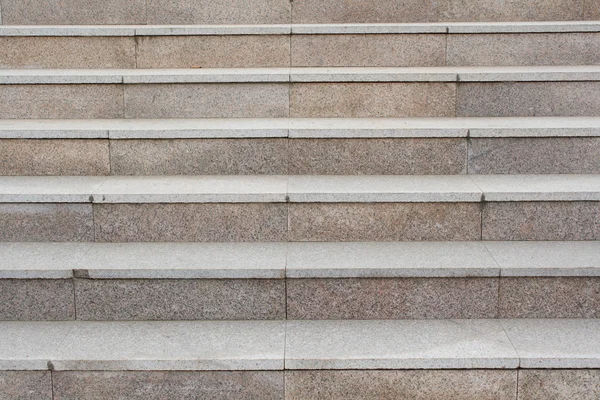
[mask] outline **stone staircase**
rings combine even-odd
[[[600,6],[597,0],[418,0],[396,1],[237,0],[228,2],[168,0],[0,0],[0,221],[0,399],[377,399],[588,400],[600,398]]]

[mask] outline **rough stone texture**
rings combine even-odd
[[[600,370],[596,369],[588,370],[531,370],[523,369],[519,371],[518,400],[550,399],[557,400],[595,400],[600,398]]]
[[[283,400],[284,380],[282,371],[204,371],[200,372],[174,371],[167,372],[161,371],[146,372],[142,371],[59,371],[54,373],[54,400],[70,400],[75,399],[104,400],[137,399],[141,400],[184,399],[221,400],[243,400],[250,399]]]
[[[170,140],[112,140],[111,145],[111,155],[112,173],[116,175],[173,175],[236,174],[287,174],[288,156],[287,139],[251,139],[238,138],[234,139],[192,139]]]
[[[355,400],[370,399],[391,400],[402,399],[425,400],[452,400],[467,399],[490,400],[514,400],[516,396],[517,371],[491,370],[399,370],[392,371],[342,370],[340,371],[286,371],[285,391],[287,400]]]
[[[485,203],[483,208],[482,225],[482,234],[483,240],[600,240],[600,202],[500,202],[496,203]]]
[[[6,139],[1,141],[0,150],[0,175],[108,175],[110,171],[109,152],[108,141],[104,140],[14,140]]]
[[[41,85],[0,85],[0,115],[6,119],[74,119],[123,118],[123,88],[118,85],[107,84],[101,85],[97,84],[63,85],[53,84],[49,85],[39,84]]]
[[[287,205],[282,203],[263,203],[241,204],[207,203],[197,204],[102,204],[94,205],[94,219],[96,226],[96,241],[104,242],[237,242],[285,241],[287,236]]]
[[[458,86],[456,116],[463,117],[470,117],[543,116],[600,116],[600,82],[587,82],[511,82],[479,83],[462,83]]]
[[[501,279],[499,295],[500,299],[500,305],[499,318],[600,318],[600,278],[594,277],[506,277]]]
[[[289,0],[238,0],[226,2],[216,2],[209,0],[200,0],[192,2],[185,0],[147,0],[148,6],[148,24],[180,24],[213,25],[244,25],[267,24],[290,24],[290,10],[291,6]]]
[[[529,0],[525,1],[517,0],[442,0],[439,4],[439,21],[452,22],[478,21],[485,22],[493,21],[498,22],[515,21],[547,21],[578,20],[582,19],[581,0]]]
[[[131,37],[0,37],[0,68],[95,68],[135,68],[135,39]]]
[[[468,170],[470,174],[600,174],[600,138],[584,138],[566,137],[564,138],[485,138],[471,139],[469,147],[469,163]]]
[[[125,90],[125,118],[204,118],[208,117],[219,118],[273,118],[288,117],[289,109],[289,84],[267,83],[210,83],[208,84],[178,84],[126,85]]]
[[[138,38],[137,68],[196,68],[200,67],[225,68],[238,67],[243,68],[270,67],[282,67],[290,65],[290,38],[282,35],[234,35],[230,36],[147,36]]]
[[[5,203],[0,205],[0,242],[34,242],[38,241],[53,242],[85,242],[94,240],[93,212],[91,204],[55,204]]]
[[[404,22],[495,21],[502,22],[506,21],[569,20],[582,20],[581,0],[530,0],[525,2],[517,0],[498,1],[494,0],[424,0],[390,1],[381,0],[373,2],[367,2],[360,0],[332,0],[325,3],[318,0],[295,0],[293,4],[292,23],[400,23]]]
[[[322,118],[333,117],[450,117],[455,116],[456,86],[452,83],[411,83],[393,82],[395,83],[295,83],[291,85],[290,106],[290,116],[300,118],[307,117]]]
[[[485,66],[540,65],[595,65],[600,64],[600,33],[542,33],[538,34],[453,34],[448,36],[448,42],[447,65],[462,66],[470,65]]]
[[[0,320],[24,321],[41,320],[47,321],[52,320],[71,320],[75,318],[75,308],[73,294],[73,280],[59,279],[29,280],[5,279],[0,281]]]
[[[2,24],[7,25],[117,25],[121,24],[125,25],[146,24],[146,0],[105,0],[98,2],[83,0],[0,0],[2,11]]]
[[[287,318],[292,319],[453,319],[476,318],[496,318],[498,306],[498,278],[419,278],[397,279],[364,279],[290,279],[287,284]]]
[[[600,20],[600,3],[596,0],[584,0],[584,19],[587,20]]]
[[[345,34],[343,35],[293,35],[291,39],[292,57],[292,66],[310,66],[314,67],[331,66],[349,67],[378,66],[445,66],[445,36],[433,34],[369,34],[365,35],[355,34]]]
[[[0,371],[0,400],[52,400],[52,380],[50,371]]]
[[[77,279],[75,287],[78,320],[219,320],[223,319],[234,320],[285,319],[285,282],[281,280],[237,279],[194,279],[110,280]]]
[[[462,174],[466,172],[466,141],[460,138],[452,139],[437,139],[420,138],[416,139],[292,139],[289,143],[289,174],[337,174],[341,175],[354,174],[402,175],[407,174],[430,174],[443,175]]]
[[[480,205],[476,203],[327,203],[289,204],[289,241],[409,241],[413,240],[444,241],[481,240],[481,212]]]

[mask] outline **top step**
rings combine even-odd
[[[524,1],[470,0],[376,0],[372,1],[356,0],[330,0],[325,3],[319,0],[297,0],[293,2],[286,0],[233,0],[226,2],[216,2],[208,0],[109,0],[98,2],[83,0],[0,0],[0,21],[6,25],[85,24],[278,24],[300,23],[439,22],[475,21],[555,21],[600,19],[600,6],[596,0],[546,0]]]

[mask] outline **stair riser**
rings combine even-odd
[[[0,320],[25,321],[55,320],[114,321],[141,320],[278,320],[350,319],[354,320],[377,319],[477,319],[502,318],[600,318],[600,277],[491,277],[487,278],[362,278],[340,279],[110,279],[0,279]]]
[[[308,118],[351,117],[437,117],[520,116],[600,116],[600,81],[583,82],[553,82],[431,83],[399,82],[377,83],[244,83],[176,84],[145,84],[125,85],[101,84],[61,85],[0,85],[0,114],[7,119],[138,118],[281,118],[285,117]]]
[[[0,175],[88,175],[254,175],[259,174],[294,175],[412,175],[499,174],[600,174],[600,137],[563,137],[559,138],[481,138],[468,140],[463,138],[325,139],[243,138],[229,139],[187,139],[161,140],[7,139],[0,142]]]
[[[367,3],[360,0],[345,1],[341,0],[330,1],[326,4],[315,0],[302,0],[291,3],[287,0],[236,0],[225,5],[204,0],[191,3],[183,0],[172,1],[164,0],[131,0],[110,0],[100,4],[74,0],[64,1],[52,0],[41,3],[30,0],[2,0],[2,23],[10,25],[97,24],[257,24],[312,23],[407,22],[466,21],[499,21],[574,20],[593,19],[599,14],[594,0],[538,0],[531,2],[498,2],[493,0],[477,1],[452,0],[432,1],[411,0],[401,3],[379,0]]]
[[[245,203],[93,204],[9,203],[0,204],[0,222],[4,228],[0,233],[0,241],[105,242],[257,242],[294,241],[452,241],[479,240],[600,240],[600,202],[518,202],[478,203]]]
[[[529,33],[503,34],[369,34],[319,35],[252,35],[202,36],[83,37],[0,37],[0,68],[201,68],[303,67],[343,66],[366,67],[372,66],[393,67],[421,67],[482,65],[491,66],[532,65],[600,65],[600,33]]]

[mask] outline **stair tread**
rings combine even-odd
[[[420,277],[494,277],[503,276],[526,277],[587,277],[600,276],[600,242],[514,242],[377,242],[241,243],[0,243],[0,279],[67,279],[72,277],[98,279],[258,279],[305,278],[397,278]]]
[[[494,201],[600,201],[600,174],[564,174],[560,175],[360,175],[353,176],[295,175],[214,175],[190,176],[0,176],[0,203],[26,202],[39,203],[56,203],[61,202],[84,203],[180,203],[311,202],[471,202]]]
[[[278,118],[254,119],[250,118],[196,119],[139,119],[35,120],[0,120],[0,139],[21,138],[39,139],[44,138],[87,138],[135,139],[206,138],[268,137],[314,138],[347,138],[408,137],[571,137],[600,136],[600,117],[516,117],[464,118]]]
[[[43,370],[51,365],[54,370],[269,370],[296,369],[424,369],[523,368],[600,368],[600,319],[569,319],[517,319],[512,320],[423,320],[317,321],[218,321],[182,322],[0,322],[4,338],[0,345],[0,369]]]
[[[560,66],[448,67],[303,67],[281,68],[190,68],[168,69],[0,69],[0,84],[103,84],[204,83],[311,82],[490,82],[506,81],[515,82],[548,81],[596,81],[600,79],[600,66],[586,65],[582,66]]]
[[[46,25],[42,26],[12,25],[0,26],[0,36],[138,36],[193,35],[283,35],[292,33],[299,34],[397,34],[432,33],[525,33],[580,32],[600,32],[600,21],[540,21],[538,22],[467,22],[445,23],[358,23],[336,24],[287,24],[255,25]]]

